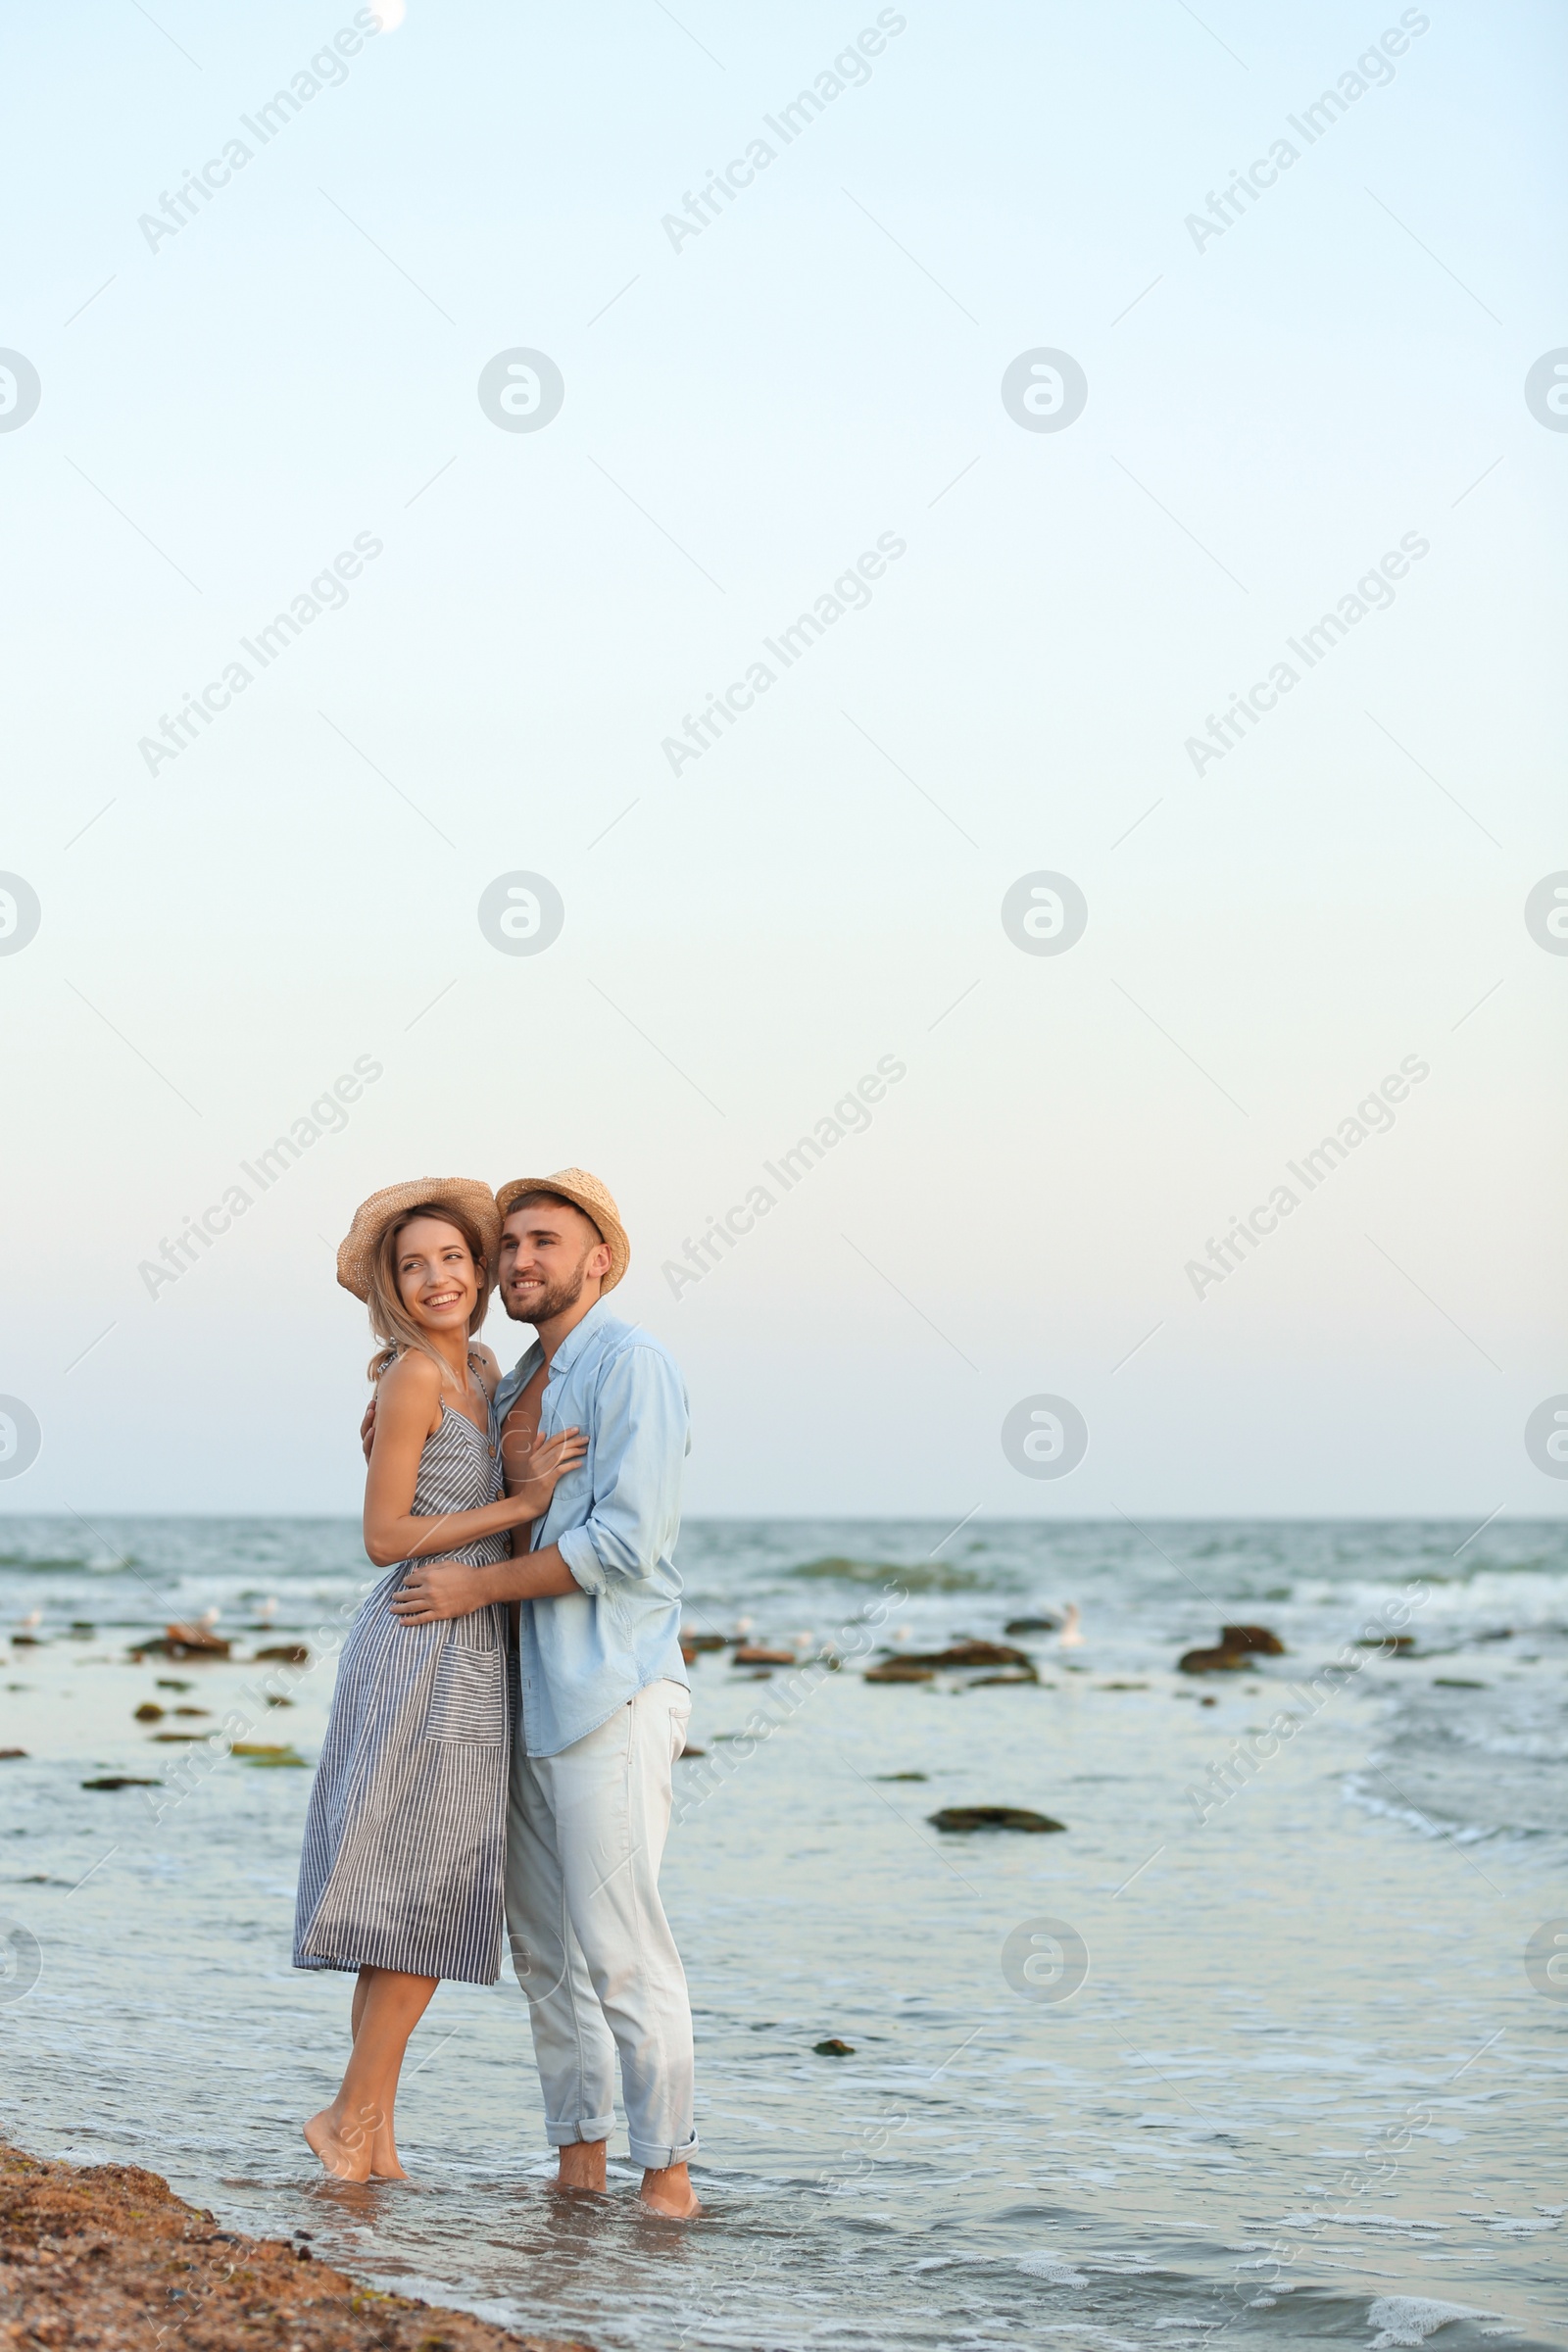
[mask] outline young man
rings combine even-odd
[[[691,1700],[678,1642],[680,1582],[672,1564],[689,1422],[685,1389],[672,1358],[648,1333],[614,1316],[603,1301],[629,1264],[629,1244],[611,1194],[584,1170],[505,1184],[498,1287],[509,1317],[533,1324],[538,1338],[495,1394],[509,1492],[537,1438],[576,1425],[587,1435],[586,1460],[561,1482],[525,1554],[484,1569],[438,1562],[411,1567],[393,1606],[407,1621],[431,1622],[500,1600],[519,1602],[520,1713],[514,1741],[508,1826],[507,1913],[515,1967],[530,2003],[535,2049],[562,2188],[604,2191],[617,2050],[633,2159],[645,2167],[641,2197],[655,2212],[685,2219],[700,2210],[686,2168],[694,2152],[692,2024],[683,1969],[659,1896],[658,1876],[671,1809],[671,1765],[682,1749]]]

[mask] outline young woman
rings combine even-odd
[[[380,1349],[368,1368],[379,1387],[364,1511],[365,1546],[372,1562],[391,1571],[363,1604],[346,1639],[307,1823],[295,1926],[295,1966],[358,1972],[352,2014],[353,2051],[336,2099],[303,2126],[305,2138],[329,2172],[340,2179],[404,2178],[394,2138],[393,2104],[407,2041],[442,1978],[494,1984],[500,1968],[509,1738],[506,1609],[497,1605],[436,1624],[403,1624],[389,1606],[410,1564],[439,1557],[481,1566],[508,1555],[511,1536],[545,1511],[557,1480],[582,1458],[586,1442],[574,1427],[536,1447],[532,1475],[506,1497],[488,1405],[500,1373],[490,1349],[472,1344],[488,1305],[501,1223],[490,1189],[471,1180],[430,1179],[390,1187],[362,1204],[338,1255],[338,1281],[367,1302]]]

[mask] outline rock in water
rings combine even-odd
[[[260,1648],[255,1653],[255,1661],[272,1661],[302,1666],[308,1663],[310,1655],[308,1645],[301,1643],[282,1643]]]
[[[135,1654],[160,1654],[174,1658],[228,1659],[231,1649],[230,1642],[214,1634],[206,1626],[170,1624],[161,1638],[139,1642]]]
[[[1217,1646],[1196,1648],[1183,1654],[1178,1661],[1178,1670],[1194,1674],[1220,1671],[1233,1671],[1247,1667],[1259,1654],[1286,1655],[1285,1643],[1269,1628],[1254,1625],[1231,1624],[1222,1627]]]
[[[927,1817],[930,1824],[945,1832],[1010,1831],[1039,1834],[1063,1831],[1066,1826],[1052,1818],[1023,1808],[994,1805],[945,1808]]]
[[[1033,1662],[1026,1652],[1005,1644],[980,1640],[967,1640],[951,1645],[945,1649],[928,1653],[905,1653],[897,1662],[934,1669],[1011,1666],[1032,1667]]]
[[[825,2038],[813,2045],[814,2054],[841,2057],[855,2054],[855,2047],[837,2036]]]
[[[1060,1621],[1052,1615],[1016,1618],[1004,1624],[1004,1633],[1009,1637],[1017,1637],[1034,1633],[1051,1633],[1058,1630]]]
[[[732,1664],[739,1666],[760,1667],[793,1666],[796,1662],[796,1652],[792,1649],[773,1648],[747,1643],[736,1647],[732,1656]]]
[[[688,1647],[697,1652],[720,1651],[729,1645],[725,1637],[710,1633],[689,1633],[682,1627],[680,1637],[683,1648]]]
[[[866,1669],[862,1679],[865,1683],[886,1684],[929,1684],[935,1681],[935,1671],[929,1666],[902,1658],[895,1658]]]
[[[1286,1646],[1281,1639],[1269,1629],[1261,1626],[1234,1624],[1221,1627],[1221,1645],[1225,1648],[1238,1651],[1250,1651],[1272,1655],[1286,1655]]]

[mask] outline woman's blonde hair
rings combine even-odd
[[[444,1381],[453,1378],[451,1370],[403,1303],[397,1277],[398,1243],[403,1232],[415,1220],[433,1217],[456,1228],[468,1249],[478,1284],[478,1297],[467,1326],[470,1337],[481,1328],[487,1311],[493,1281],[479,1228],[464,1206],[435,1199],[402,1211],[380,1234],[369,1267],[367,1298],[371,1332],[381,1345],[368,1366],[368,1377],[373,1382],[406,1348],[416,1348],[437,1362]]]

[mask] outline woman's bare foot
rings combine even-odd
[[[681,2163],[667,2168],[646,2169],[640,2191],[641,2201],[652,2211],[665,2218],[692,2219],[700,2216],[703,2209],[691,2185],[686,2164]]]
[[[369,2173],[373,2180],[405,2180],[409,2177],[401,2164],[395,2142],[392,2121],[389,2116],[374,2132],[370,2143]]]
[[[371,2136],[361,2129],[352,2127],[345,2135],[334,2108],[327,2108],[318,2113],[303,2126],[303,2135],[327,2172],[338,2180],[364,2183],[368,2178],[371,2170]]]

